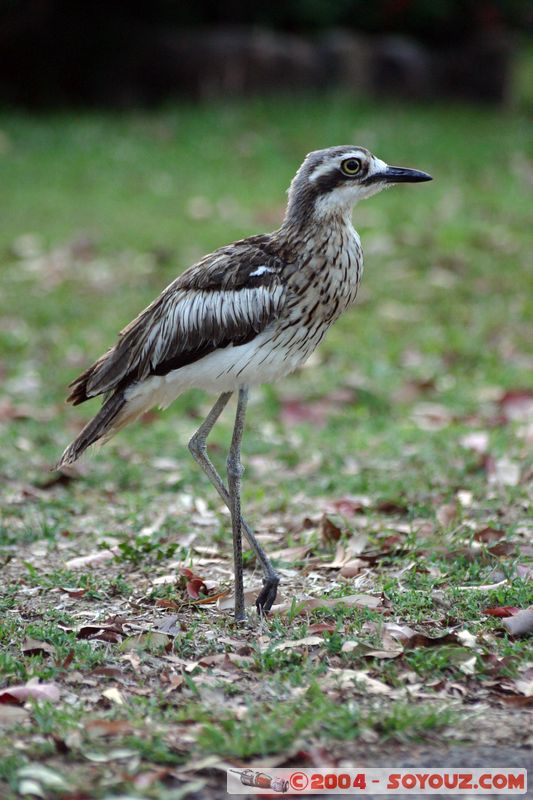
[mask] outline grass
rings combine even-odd
[[[301,759],[318,744],[336,758],[374,759],[423,741],[442,751],[451,740],[502,747],[511,730],[518,749],[526,730],[517,686],[530,657],[527,639],[512,639],[484,609],[497,606],[527,607],[528,430],[522,411],[506,412],[506,393],[525,390],[531,297],[527,292],[530,248],[531,119],[524,110],[374,105],[339,96],[172,108],[126,114],[68,113],[36,118],[3,112],[0,251],[2,273],[0,351],[3,398],[0,402],[0,557],[6,579],[0,591],[0,678],[2,687],[36,678],[56,683],[62,691],[59,703],[30,702],[22,720],[4,722],[0,708],[0,786],[3,797],[16,797],[27,768],[48,767],[68,788],[35,776],[44,797],[69,797],[91,785],[91,799],[119,793],[163,800],[192,780],[186,767],[214,755],[237,764],[269,758]],[[188,455],[185,445],[211,400],[194,391],[124,432],[85,465],[76,479],[53,483],[49,468],[98,403],[74,409],[63,406],[64,386],[111,343],[118,331],[180,271],[210,249],[251,233],[275,228],[283,213],[284,191],[304,153],[316,148],[351,141],[366,145],[386,160],[427,170],[436,177],[432,184],[394,189],[357,207],[354,217],[366,254],[366,272],[357,306],[334,327],[308,367],[279,384],[254,390],[245,440],[244,506],[281,568],[288,613],[235,630],[229,612],[191,603],[177,565],[190,567],[214,592],[232,587],[228,518]],[[385,658],[389,624],[410,627],[438,640]],[[363,536],[363,571],[349,579],[321,566]],[[232,422],[228,414],[212,434],[214,459],[223,465]],[[79,569],[67,561],[112,547],[114,558]],[[350,606],[349,596],[362,592],[381,599],[377,609]],[[339,542],[324,537],[319,518],[326,513],[339,528]],[[258,587],[260,578],[252,555],[245,553],[247,584]],[[486,433],[485,453],[463,446],[472,432]],[[304,595],[348,601],[307,610]],[[282,645],[314,636],[318,624],[327,625],[319,645]],[[217,791],[201,777],[190,793],[213,798]],[[466,630],[476,641],[439,641],[437,637]],[[487,527],[502,533],[497,548],[480,534]],[[147,633],[163,620],[172,635]],[[386,687],[373,694],[360,674]],[[45,642],[49,649],[28,649],[27,639]],[[354,512],[331,504],[348,497]]]

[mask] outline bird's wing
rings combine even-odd
[[[247,343],[277,318],[285,302],[285,287],[280,275],[287,265],[268,250],[267,241],[263,242],[261,237],[255,237],[216,251],[185,272],[164,290],[161,295],[120,333],[118,343],[70,385],[71,391],[67,401],[78,404],[91,397],[111,392],[152,375],[162,375],[198,360],[218,348]]]

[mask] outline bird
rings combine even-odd
[[[396,183],[432,181],[431,175],[416,169],[390,166],[362,146],[344,145],[309,152],[288,188],[288,202],[281,226],[273,232],[251,236],[219,248],[180,274],[158,297],[118,334],[117,342],[71,384],[67,402],[78,405],[94,397],[103,396],[102,407],[64,451],[56,467],[61,468],[76,461],[90,445],[105,442],[155,405],[165,409],[181,394],[192,387],[218,394],[218,398],[189,443],[189,451],[211,482],[231,514],[234,570],[234,616],[237,623],[245,621],[242,545],[243,532],[263,570],[263,584],[255,602],[259,615],[267,615],[276,599],[280,577],[241,512],[241,446],[250,387],[279,380],[303,364],[318,346],[329,328],[355,301],[363,270],[363,255],[360,238],[352,223],[353,205]],[[226,464],[227,483],[212,463],[207,448],[208,436],[234,392],[237,396],[234,426]]]

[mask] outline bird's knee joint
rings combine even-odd
[[[198,436],[194,435],[190,440],[188,444],[188,448],[191,454],[195,457],[199,456],[205,453],[206,449],[206,444],[205,440]]]

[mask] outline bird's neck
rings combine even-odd
[[[330,209],[326,207],[309,208],[305,211],[300,208],[296,214],[289,204],[282,226],[277,232],[277,237],[288,245],[303,248],[307,243],[318,250],[332,241],[336,236],[343,240],[348,240],[357,235],[352,225],[352,206],[350,205]]]

